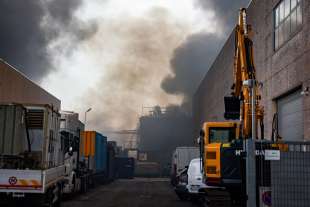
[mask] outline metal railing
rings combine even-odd
[[[256,158],[257,174],[257,190],[259,206],[268,206],[270,203],[272,207],[303,207],[310,206],[310,142],[282,142],[278,145],[273,143],[258,143],[256,145],[257,147],[261,146],[263,150],[274,149],[280,148],[280,156],[278,160],[266,160],[266,155],[263,153]]]

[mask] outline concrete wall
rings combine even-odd
[[[275,99],[293,89],[299,87],[305,88],[310,86],[310,1],[302,0],[303,20],[303,25],[296,35],[276,51],[274,51],[273,42],[273,9],[281,0],[253,0],[248,9],[248,13],[249,23],[253,26],[254,35],[253,39],[254,45],[254,58],[258,80],[264,84],[262,91],[262,104],[265,109],[265,137],[270,137],[271,133],[271,127],[273,115],[276,111],[275,103]],[[205,121],[218,121],[223,120],[224,106],[223,97],[229,94],[233,76],[233,61],[234,39],[232,34],[227,41],[214,63],[209,70],[195,94],[193,100],[193,110],[195,125],[195,133],[197,134],[201,125]],[[310,96],[303,96],[304,108],[304,136],[306,140],[310,140]]]
[[[7,63],[0,59],[0,102],[9,103],[17,103],[46,104],[53,105],[53,107],[60,111],[61,101],[33,82],[27,78]]]

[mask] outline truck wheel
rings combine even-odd
[[[210,205],[209,206],[210,202],[205,196],[204,196],[201,201],[201,206],[204,207],[209,207]]]
[[[47,193],[47,199],[46,206],[51,207],[60,207],[61,205],[61,196],[62,194],[61,185],[57,185],[52,189],[50,189]]]
[[[57,188],[56,194],[57,198],[57,199],[54,204],[54,207],[60,207],[61,206],[62,194],[62,185],[60,184],[58,184],[56,188]]]

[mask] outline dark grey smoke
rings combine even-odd
[[[187,40],[174,51],[174,55],[170,62],[173,75],[169,75],[163,80],[161,85],[164,90],[168,93],[173,94],[184,94],[186,99],[193,93],[197,86],[200,82],[214,59],[218,51],[222,44],[222,40],[216,36],[212,34],[196,34],[187,38]]]
[[[213,10],[215,13],[215,21],[216,21],[222,25],[219,26],[221,26],[224,32],[228,35],[227,33],[231,32],[232,29],[237,20],[238,12],[239,8],[247,7],[249,3],[252,0],[196,0],[199,6],[206,10]]]
[[[186,102],[190,101],[192,95],[195,91],[214,60],[229,34],[232,30],[237,20],[238,12],[239,8],[248,6],[249,0],[197,0],[197,5],[207,11],[215,11],[215,18],[210,20],[217,22],[217,33],[213,34],[202,34],[204,33],[195,34],[187,38],[185,42],[175,49],[174,55],[171,61],[171,66],[173,75],[167,76],[162,82],[162,87],[167,93],[174,94],[183,94],[185,98],[183,104],[187,104]]]
[[[82,0],[52,0],[48,1],[30,0],[0,0],[0,25],[1,29],[0,36],[0,57],[19,69],[34,80],[39,80],[53,68],[48,47],[51,42],[65,33],[71,33],[72,37],[72,41],[77,41],[84,39],[96,31],[92,24],[91,27],[87,27],[74,18],[73,14],[82,4]],[[73,42],[69,44],[75,45]]]

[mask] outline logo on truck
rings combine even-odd
[[[17,178],[13,176],[9,178],[8,181],[10,185],[15,185],[17,182]]]

